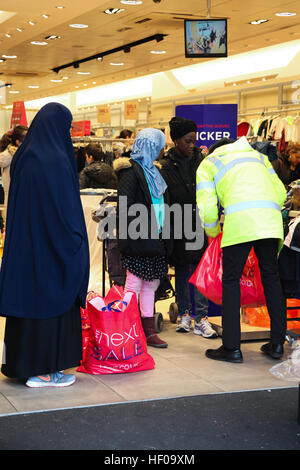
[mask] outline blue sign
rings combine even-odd
[[[234,140],[237,139],[237,126],[238,104],[200,104],[198,105],[184,105],[176,106],[175,114],[177,116],[192,120],[197,124],[198,132],[197,131],[196,144],[197,146],[206,150],[212,145],[219,140],[226,137]]]

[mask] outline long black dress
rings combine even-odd
[[[82,340],[80,306],[77,300],[70,310],[64,314],[58,317],[40,320],[36,319],[25,319],[13,317],[7,318],[6,322],[4,342],[5,346],[2,362],[1,372],[6,376],[10,378],[14,378],[25,379],[30,377],[58,371],[77,366],[82,358]]]
[[[84,308],[87,290],[89,273],[89,247],[80,196],[75,156],[70,135],[72,116],[67,108],[57,103],[49,103],[37,113],[22,144],[14,155],[11,166],[11,178],[8,205],[5,243],[0,275],[0,315],[6,317],[5,340],[2,373],[11,378],[26,378],[37,375],[47,374],[76,366],[81,358],[82,346],[80,305]]]

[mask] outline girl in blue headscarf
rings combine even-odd
[[[139,299],[142,322],[148,345],[165,349],[168,345],[157,336],[154,325],[154,302],[155,292],[168,270],[166,258],[168,253],[168,244],[162,238],[162,230],[165,222],[164,211],[164,204],[168,203],[167,186],[154,162],[163,152],[166,140],[164,133],[157,129],[148,128],[140,131],[134,142],[130,159],[125,157],[115,160],[114,168],[118,176],[118,241],[124,267],[126,271],[126,278],[125,291],[134,291]]]
[[[5,244],[0,275],[0,314],[6,317],[5,342],[6,360],[1,370],[4,375],[13,378],[28,379],[26,383],[29,387],[64,386],[70,385],[76,380],[74,375],[65,375],[60,371],[78,365],[82,354],[80,305],[84,308],[89,276],[89,248],[83,212],[81,204],[75,156],[70,135],[72,115],[66,107],[57,103],[50,103],[43,107],[36,115],[22,144],[13,157],[10,172],[11,179],[8,204]]]

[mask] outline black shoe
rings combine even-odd
[[[275,359],[281,359],[281,356],[282,358],[284,352],[283,345],[281,344],[274,344],[270,342],[265,344],[261,347],[261,351],[266,354]]]
[[[208,358],[221,361],[225,361],[235,363],[243,363],[243,358],[242,353],[240,349],[231,350],[227,349],[223,346],[219,347],[221,348],[215,349],[210,349],[206,350],[206,353],[205,353]]]

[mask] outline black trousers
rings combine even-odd
[[[275,344],[283,344],[285,340],[286,326],[286,306],[279,277],[277,256],[278,250],[278,239],[270,238],[230,246],[223,248],[223,267],[222,288],[223,292],[222,299],[222,340],[224,348],[233,349],[240,349],[240,280],[246,262],[252,246],[258,259],[262,282],[267,306],[271,322],[271,342]]]

